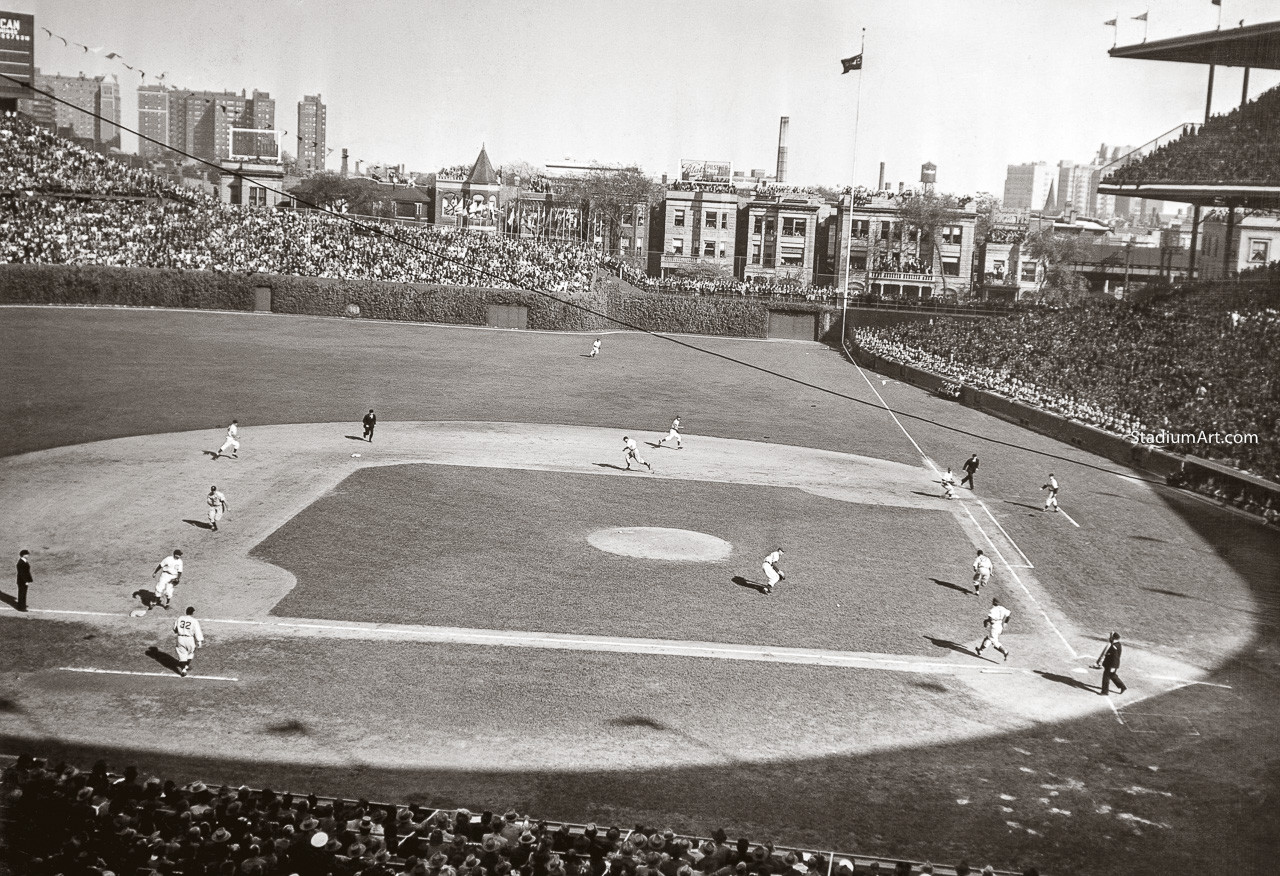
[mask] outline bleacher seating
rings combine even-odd
[[[1116,184],[1199,184],[1280,185],[1280,85],[1225,114],[1213,117],[1197,131],[1193,129],[1138,160],[1120,167],[1103,181]]]
[[[120,164],[42,130],[21,115],[10,114],[0,120],[0,263],[90,264],[247,272],[450,285],[532,288],[558,295],[582,294],[590,289],[599,257],[588,247],[577,242],[539,240],[426,225],[392,224],[362,219],[358,224],[323,212],[274,210],[226,205],[207,195]]]
[[[44,761],[23,756],[3,771],[5,862],[14,872],[31,876],[330,876],[604,876],[853,876],[928,873],[963,876],[971,871],[964,862],[948,867],[755,844],[744,837],[732,842],[722,829],[703,839],[640,826],[630,829],[538,821],[513,810],[502,813],[374,803],[366,799],[346,800],[257,789],[146,779],[133,766],[114,776],[101,760],[87,773],[62,762],[48,769]]]
[[[887,359],[913,365],[955,381],[1026,402],[1122,436],[1160,433],[1209,433],[1257,435],[1257,443],[1183,443],[1171,449],[1218,461],[1265,478],[1280,481],[1280,361],[1274,352],[1280,340],[1280,296],[1275,283],[1264,277],[1221,300],[1222,291],[1210,286],[1141,304],[1101,299],[1060,310],[1024,311],[996,320],[957,320],[944,317],[886,328],[857,330],[856,341],[863,349]]]

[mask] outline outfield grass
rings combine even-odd
[[[981,637],[982,602],[959,589],[970,586],[965,571],[973,549],[949,512],[853,504],[815,496],[798,489],[656,479],[640,472],[631,478],[435,465],[369,467],[355,473],[259,545],[253,554],[294,572],[299,584],[273,611],[283,616],[727,642],[912,654],[937,653],[925,636],[961,641]],[[587,536],[597,529],[651,525],[707,533],[732,543],[733,555],[719,562],[680,562],[619,556],[588,545]],[[761,582],[760,560],[779,543],[790,553],[783,565],[789,576],[769,597],[733,579]],[[648,452],[649,459],[660,460],[669,451]]]

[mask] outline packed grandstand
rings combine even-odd
[[[1223,115],[1214,116],[1198,129],[1189,128],[1177,139],[1159,147],[1139,161],[1120,167],[1105,180],[1109,183],[1128,184],[1170,183],[1187,184],[1277,184],[1280,180],[1280,87],[1276,87]]]
[[[212,197],[121,164],[47,132],[20,115],[10,114],[0,124],[0,227],[0,263],[85,264],[243,272],[452,285],[534,288],[564,296],[589,291],[599,257],[589,248],[576,242],[536,240],[445,229],[430,225],[394,225],[392,234],[372,219],[357,224],[326,213],[260,209],[226,205]]]
[[[116,776],[99,760],[89,772],[24,756],[3,772],[2,788],[7,798],[5,830],[12,862],[31,876],[63,874],[157,874],[161,876],[328,876],[604,876],[812,876],[933,873],[933,865],[829,855],[730,838],[722,829],[703,839],[677,835],[673,830],[549,824],[513,810],[503,813],[380,804],[229,786],[212,787],[200,782],[184,785],[154,777],[142,778],[135,766]],[[946,868],[960,876],[971,872],[967,862]]]

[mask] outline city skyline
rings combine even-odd
[[[5,8],[37,15],[36,63],[44,73],[120,76],[123,124],[137,125],[137,88],[164,71],[167,84],[190,90],[268,91],[283,107],[320,92],[328,109],[329,170],[343,147],[365,164],[401,164],[421,172],[472,160],[483,143],[498,164],[573,160],[637,164],[653,176],[676,173],[681,158],[725,159],[742,171],[775,167],[779,116],[790,116],[789,179],[799,184],[875,184],[881,160],[889,182],[916,183],[924,162],[936,162],[941,191],[1001,193],[1008,164],[1088,160],[1102,142],[1141,144],[1186,121],[1203,118],[1206,70],[1200,66],[1109,59],[1112,31],[1103,21],[1118,19],[1120,45],[1141,41],[1144,24],[1131,19],[1145,10],[1101,2],[1031,5],[1006,2],[868,4],[866,10],[827,2],[779,5],[761,2],[648,5],[644,10],[582,2],[429,4],[383,0],[353,8],[333,2],[229,3],[212,29],[194,4],[127,1],[109,5],[20,0]],[[1159,6],[1150,13],[1149,39],[1214,28],[1218,7],[1197,0]],[[1224,27],[1266,20],[1268,4],[1254,0],[1224,0]],[[1213,110],[1221,113],[1239,104],[1241,70],[1218,69]],[[863,71],[840,75],[840,59],[859,53],[862,27],[867,31]],[[151,75],[133,82],[106,55],[113,51]],[[1252,71],[1251,96],[1280,82],[1277,71]],[[292,112],[276,123],[287,149],[294,144]],[[91,53],[46,36],[40,27],[104,51]],[[137,139],[125,133],[122,147],[135,152]],[[851,174],[857,116],[856,178]]]

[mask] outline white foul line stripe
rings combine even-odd
[[[1029,600],[1037,607],[1045,621],[1064,644],[1075,659],[1081,656],[1064,636],[1018,576],[1013,567],[995,545],[993,541],[966,506],[962,502],[962,506],[974,524],[987,540],[1009,573],[1023,590]],[[894,414],[859,364],[855,361],[853,363],[887,412],[934,472],[939,473],[937,468]],[[1014,542],[1008,539],[1028,563],[1030,562]],[[987,507],[978,500],[985,511]],[[994,519],[988,509],[986,513]]]
[[[1080,525],[1066,512],[1060,509],[1059,508],[1059,511],[1070,523],[1080,529]]]
[[[1022,558],[1028,569],[1034,569],[1034,567],[1029,559],[994,516],[990,510],[981,499],[974,498],[983,509],[991,520]]]
[[[238,682],[238,678],[232,677],[201,675],[194,675],[182,676],[174,672],[145,672],[94,668],[58,667],[58,671],[64,671],[84,673],[125,675],[155,677],[183,678],[205,680],[216,680]]]

